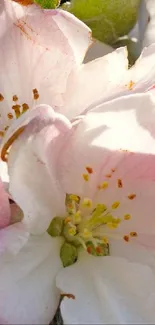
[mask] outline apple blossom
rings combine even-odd
[[[76,109],[75,112],[70,114],[70,107],[68,101],[70,94],[71,85],[75,78],[78,78],[81,73],[81,69],[86,66],[89,72],[89,64],[82,65],[85,54],[92,42],[90,29],[83,23],[72,15],[62,10],[44,10],[36,5],[23,6],[11,0],[2,0],[0,14],[0,23],[1,27],[0,34],[0,61],[4,64],[1,64],[0,93],[0,111],[1,115],[0,124],[0,133],[2,137],[13,121],[26,111],[37,106],[45,103],[51,105],[54,109],[62,112],[68,116],[70,115],[74,117],[83,111],[85,104]],[[126,70],[127,61],[125,51],[121,49],[117,51],[111,56],[104,59],[104,57],[97,61],[93,61],[90,66],[90,75],[88,79],[93,76],[93,80],[96,81],[96,88],[93,83],[87,91],[87,98],[89,98],[90,91],[95,95],[88,104],[93,102],[100,97],[101,89],[97,87],[97,83],[101,66],[107,70],[107,72],[103,71],[99,81],[104,84],[108,77],[115,71],[115,75],[110,85],[111,90],[119,81]],[[79,95],[74,88],[73,93],[75,103]]]
[[[82,63],[87,49],[92,43],[90,29],[71,14],[59,9],[55,10],[44,10],[36,5],[23,6],[11,0],[2,0],[0,12],[0,59],[3,64],[1,68],[0,91],[0,134],[3,135],[14,120],[19,118],[24,112],[41,104],[47,104],[66,116],[71,119],[82,113],[85,109],[96,105],[96,101],[106,101],[112,98],[130,94],[132,92],[143,92],[154,84],[154,45],[145,50],[135,66],[128,70],[128,66],[127,53],[125,48],[118,49],[109,54],[85,64]]]
[[[155,301],[155,268],[154,251],[155,243],[154,222],[154,198],[155,184],[154,161],[155,157],[154,140],[155,99],[150,92],[143,94],[135,94],[115,99],[97,106],[72,124],[63,115],[56,113],[48,105],[43,105],[33,110],[33,114],[27,111],[23,117],[24,130],[12,145],[8,155],[8,164],[10,180],[10,191],[14,200],[18,203],[24,213],[23,221],[12,226],[20,234],[10,241],[7,232],[14,234],[8,226],[5,230],[7,241],[4,245],[9,248],[15,247],[8,258],[10,268],[6,273],[7,265],[5,259],[1,262],[0,298],[0,314],[9,323],[48,323],[56,311],[61,291],[65,296],[61,308],[64,323],[103,323],[153,323],[155,319],[154,305]],[[1,146],[5,146],[6,133]],[[63,269],[61,261],[68,267]]]

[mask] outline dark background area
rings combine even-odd
[[[61,4],[65,3],[66,2],[70,0],[61,0]]]

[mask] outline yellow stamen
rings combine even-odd
[[[86,228],[85,227],[82,233],[82,237],[85,238],[91,238],[92,236],[92,232],[90,231]]]
[[[71,222],[71,218],[69,216],[64,219],[64,223],[66,224],[70,222]]]
[[[109,182],[105,181],[101,184],[101,189],[106,189],[108,187],[108,183]]]
[[[75,224],[79,224],[81,221],[82,220],[81,216],[81,212],[79,211],[77,211],[74,215],[74,220]]]
[[[79,197],[77,195],[71,194],[70,194],[69,198],[74,201],[77,202],[79,202]]]
[[[107,227],[110,229],[114,229],[118,228],[118,224],[117,223],[109,222],[108,224],[107,222]]]
[[[124,214],[124,220],[130,220],[131,219],[131,215],[130,214],[126,214],[125,216]]]
[[[87,174],[83,174],[83,178],[87,183],[89,180],[89,175]]]
[[[108,244],[109,242],[107,237],[103,237],[102,240],[102,241],[104,244]]]
[[[111,207],[113,208],[111,209],[117,209],[119,207],[120,203],[119,201],[115,201],[115,203],[114,201]]]
[[[76,235],[76,227],[72,226],[74,227],[70,227],[68,230],[69,235],[74,236]]]
[[[88,198],[84,198],[82,204],[83,207],[91,208],[92,206],[92,200]]]

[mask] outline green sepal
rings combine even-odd
[[[73,245],[69,243],[65,242],[62,246],[60,250],[60,257],[64,267],[70,266],[71,265],[75,263],[77,259],[78,255],[78,251],[76,247]]]

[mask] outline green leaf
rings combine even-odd
[[[42,8],[47,9],[55,9],[60,4],[60,0],[36,0],[34,1],[42,7]]]
[[[140,3],[140,0],[72,0],[71,3],[65,3],[62,7],[66,10],[70,11],[72,13],[88,25],[92,29],[93,33],[93,37],[97,39],[106,43],[113,44],[119,37],[127,34],[132,28],[135,24],[137,20],[138,11]]]

